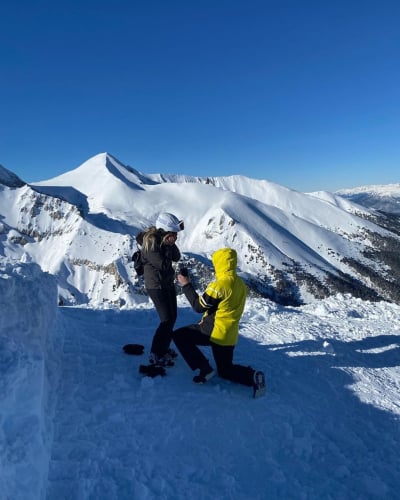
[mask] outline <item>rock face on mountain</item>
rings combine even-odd
[[[185,231],[179,233],[178,244],[199,290],[212,275],[210,256],[216,249],[227,246],[237,249],[240,272],[253,294],[260,294],[280,303],[296,305],[338,293],[350,293],[355,296],[371,300],[383,299],[400,303],[400,225],[396,218],[355,204],[341,196],[325,192],[304,194],[273,183],[240,176],[205,178],[174,175],[144,174],[124,165],[111,155],[104,153],[91,158],[76,169],[53,179],[30,185],[25,184],[9,171],[0,170],[0,258],[35,262],[57,278],[60,304],[88,304],[94,307],[125,306],[147,301],[144,289],[134,272],[131,257],[135,247],[135,235],[142,229],[154,223],[159,212],[166,211],[174,213],[185,220]]]

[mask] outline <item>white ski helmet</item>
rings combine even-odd
[[[170,213],[165,212],[159,214],[156,223],[156,227],[162,229],[167,232],[178,232],[184,229],[184,225],[183,220],[179,220],[176,216]]]

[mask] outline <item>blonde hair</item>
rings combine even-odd
[[[142,247],[144,251],[148,252],[149,251],[154,251],[156,248],[157,243],[157,239],[156,234],[158,233],[158,229],[154,226],[152,226],[148,228],[144,234]],[[166,232],[162,239],[161,244],[161,245],[165,243],[165,239],[167,238],[170,233]]]
[[[150,226],[146,231],[143,237],[143,243],[142,247],[144,251],[148,252],[149,251],[154,251],[156,247],[157,239],[156,237],[157,229],[155,226]]]

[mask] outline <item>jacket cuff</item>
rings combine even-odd
[[[186,297],[189,301],[192,306],[194,301],[198,296],[198,295],[193,286],[191,282],[188,283],[182,287],[182,289]]]

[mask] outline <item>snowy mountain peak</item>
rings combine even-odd
[[[18,176],[1,165],[0,166],[0,184],[2,184],[8,187],[16,188],[17,187],[21,187],[26,184],[26,183],[21,180]]]
[[[89,211],[93,213],[121,213],[133,206],[134,193],[143,190],[143,185],[154,184],[154,182],[131,167],[126,166],[109,153],[102,153],[92,157],[73,170],[54,178],[34,184],[42,191],[50,195],[57,195],[61,189],[74,188],[74,193],[64,193],[64,198],[73,204],[77,193],[86,198],[85,204],[89,207]]]
[[[69,185],[74,186],[78,183],[84,186],[89,186],[105,180],[109,181],[109,176],[115,177],[125,182],[129,183],[134,188],[143,183],[143,176],[139,172],[132,168],[124,165],[109,153],[101,153],[92,157],[73,170],[51,179],[36,184],[41,185]]]

